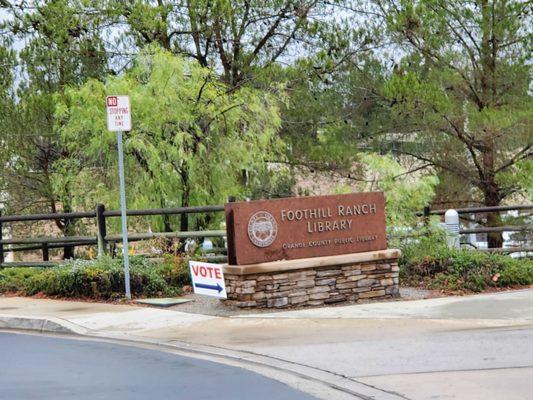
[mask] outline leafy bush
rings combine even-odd
[[[533,259],[514,259],[507,255],[488,253],[467,249],[448,249],[445,236],[437,233],[427,237],[422,237],[417,242],[402,246],[402,256],[400,260],[400,278],[403,283],[413,285],[425,284],[428,288],[437,289],[462,290],[478,292],[490,287],[502,287],[533,284]]]
[[[164,257],[164,262],[159,268],[160,273],[168,284],[172,286],[179,287],[192,284],[191,278],[188,265],[188,262],[189,261],[178,255],[174,255],[166,254]]]
[[[17,292],[24,295],[31,295],[42,293],[52,296],[106,299],[114,299],[122,297],[124,292],[124,271],[121,259],[112,259],[106,257],[95,261],[77,260],[70,262],[64,266],[46,269],[40,268],[16,268],[0,270],[0,293],[9,292]],[[179,294],[181,287],[190,281],[187,264],[187,260],[177,257],[168,258],[161,264],[142,257],[131,257],[130,262],[130,271],[131,291],[133,296],[170,296]]]

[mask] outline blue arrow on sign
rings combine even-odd
[[[219,294],[223,289],[220,285],[220,284],[217,283],[215,287],[215,285],[210,285],[198,283],[194,285],[196,286],[194,287],[200,288],[212,290],[217,290]]]

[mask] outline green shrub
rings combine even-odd
[[[11,268],[7,269],[0,269],[0,293],[11,292],[18,292],[21,288],[25,286],[27,281],[36,274],[42,272],[42,269],[38,268]]]
[[[124,292],[124,273],[122,260],[105,257],[96,261],[76,260],[62,266],[54,268],[16,268],[0,270],[0,293],[9,292],[17,292],[24,295],[33,295],[39,293],[43,293],[50,296],[113,299],[122,297]],[[158,263],[142,257],[131,257],[130,262],[130,275],[131,291],[133,296],[170,296],[179,294],[181,287],[190,281],[186,259],[180,258],[165,259],[164,263]]]
[[[509,267],[502,271],[499,280],[502,285],[512,285],[516,284],[521,285],[529,285],[533,284],[533,262],[530,261],[529,263],[520,264],[516,263],[509,266]]]
[[[161,265],[160,270],[161,274],[169,285],[180,287],[192,284],[191,279],[188,263],[188,261],[182,257],[168,254],[164,255],[164,263]]]
[[[402,246],[402,256],[400,260],[400,278],[403,283],[409,285],[418,285],[422,283],[429,288],[438,289],[461,290],[478,292],[490,287],[502,287],[533,284],[533,260],[525,258],[519,259],[514,259],[506,255],[482,252],[469,249],[448,249],[445,236],[441,234],[435,234],[427,237],[422,237],[416,243],[412,243]]]

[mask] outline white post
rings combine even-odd
[[[448,248],[460,248],[459,233],[460,228],[459,221],[459,216],[457,211],[453,209],[450,209],[445,212],[445,224],[446,230],[448,234]]]
[[[203,242],[202,244],[202,248],[204,251],[208,250],[212,250],[213,248],[213,244],[211,240],[211,239],[206,237]]]
[[[129,264],[128,234],[127,227],[126,202],[125,188],[124,167],[122,137],[122,131],[118,131],[117,134],[119,169],[120,190],[121,212],[122,233],[123,241],[123,252],[124,266],[125,288],[125,294],[127,299],[131,299]]]

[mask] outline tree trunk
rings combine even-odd
[[[67,218],[64,222],[63,229],[63,236],[67,237],[75,235],[75,220]],[[74,258],[74,246],[68,245],[63,248],[63,259],[65,260]],[[68,213],[73,211],[69,204],[64,204],[64,212]]]
[[[189,205],[190,188],[189,187],[189,176],[187,166],[184,161],[182,168],[180,172],[182,182],[182,186],[181,207],[188,207]],[[188,214],[183,212],[180,216],[180,231],[184,232],[188,230],[189,227]]]
[[[64,237],[73,236],[75,233],[75,220],[67,218],[63,221],[60,219],[55,219],[54,221],[56,225],[61,231]],[[74,246],[70,245],[66,245],[63,249],[63,260],[74,258]],[[63,204],[63,212],[68,213],[73,211],[70,204]],[[57,213],[56,202],[52,199],[50,204],[52,213]]]
[[[489,190],[484,193],[484,205],[488,207],[499,206],[500,204],[500,200],[497,191]],[[496,232],[492,233],[488,233],[488,248],[501,248],[503,244],[503,237],[501,232]],[[487,227],[494,227],[501,226],[501,218],[499,212],[491,212],[487,214]]]
[[[186,164],[184,162],[180,173],[182,184],[181,207],[188,207],[189,205],[190,190],[189,185],[189,176]],[[189,230],[189,224],[188,213],[181,213],[180,216],[180,231],[185,232]],[[181,244],[180,248],[183,252],[185,249],[185,240],[183,240]]]
[[[73,259],[74,257],[74,246],[70,245],[68,245],[63,248],[63,258],[64,260]],[[74,232],[74,221],[70,219],[65,220],[66,227],[64,233],[64,237],[71,236]]]
[[[171,223],[170,216],[171,215],[166,214],[162,216],[163,220],[163,231],[166,232],[172,232],[173,230]],[[164,251],[167,253],[172,253],[174,249],[174,240],[171,238],[168,238],[164,239]],[[167,207],[164,197],[163,193],[159,192],[160,198],[160,207],[164,209],[165,208]]]

